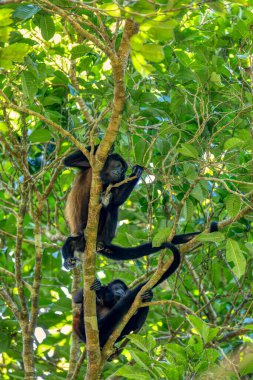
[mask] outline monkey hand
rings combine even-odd
[[[100,201],[103,207],[106,207],[104,208],[108,207],[111,201],[112,195],[110,192],[106,194],[106,192],[104,192],[101,194]]]
[[[136,178],[140,178],[144,170],[144,168],[142,166],[136,165],[133,167],[133,170],[132,175],[138,177]]]
[[[96,250],[98,254],[99,253],[106,255],[107,253],[107,255],[111,255],[113,253],[111,249],[109,247],[105,247],[107,246],[102,242],[97,242],[97,246]]]
[[[64,261],[64,266],[67,270],[74,269],[72,268],[76,267],[76,262],[81,260],[75,257],[70,257],[68,258]]]
[[[90,290],[98,291],[101,290],[102,286],[102,285],[99,279],[95,279],[93,283],[90,287]]]
[[[152,290],[146,290],[141,296],[142,301],[145,302],[149,302],[151,301],[153,297],[153,293]]]

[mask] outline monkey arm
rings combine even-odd
[[[140,330],[144,323],[147,317],[149,311],[149,307],[142,307],[144,308],[139,308],[135,314],[133,315],[124,328],[120,336],[117,340],[116,342],[120,340],[125,336],[131,333],[132,332],[136,333]],[[148,290],[143,293],[141,297],[143,302],[149,302],[151,301],[153,297],[153,292],[150,290]]]
[[[129,178],[133,177],[137,177],[132,180],[118,187],[112,189],[112,195],[110,200],[110,204],[118,206],[122,205],[127,199],[133,190],[142,174],[144,170],[144,168],[138,165],[134,166],[133,171]]]
[[[79,257],[75,257],[75,251],[80,252],[84,252],[85,246],[85,240],[84,235],[79,235],[77,236],[69,236],[66,240],[61,250],[62,256],[64,260],[64,267],[69,270],[76,266],[76,261],[80,261]]]
[[[80,150],[78,150],[68,156],[63,160],[63,164],[68,167],[75,167],[79,168],[83,170],[88,169],[91,167],[88,159]]]
[[[68,156],[63,160],[63,164],[68,167],[75,167],[79,168],[83,170],[88,169],[91,167],[88,159],[81,151],[82,150],[76,150],[76,151]],[[97,150],[99,145],[95,145],[94,148],[94,154]],[[87,148],[86,146],[87,151],[91,152],[91,148],[89,145]]]
[[[105,344],[119,323],[129,310],[134,301],[136,296],[143,285],[143,283],[132,290],[128,291],[126,295],[118,301],[116,305],[102,318],[98,322],[100,345],[101,349]],[[119,340],[121,339],[121,335],[118,339]]]

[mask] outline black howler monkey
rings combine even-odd
[[[97,251],[107,257],[116,260],[127,260],[134,259],[157,252],[165,247],[166,242],[159,247],[152,247],[152,243],[147,243],[136,247],[126,248],[110,244],[114,237],[117,225],[119,206],[123,204],[131,193],[138,181],[144,169],[138,165],[134,166],[133,171],[129,178],[134,178],[118,187],[113,187],[106,199],[104,195],[109,184],[115,184],[124,180],[127,168],[127,164],[123,158],[117,154],[109,154],[104,166],[100,173],[101,180],[103,185],[103,191],[101,197],[102,208],[100,212],[97,237]],[[79,149],[64,159],[64,165],[71,167],[76,167],[81,170],[77,175],[66,204],[66,218],[69,225],[72,236],[67,238],[62,248],[62,255],[64,259],[64,266],[69,269],[75,266],[77,258],[73,256],[75,251],[84,252],[85,246],[85,238],[83,232],[87,225],[88,211],[91,183],[91,168],[88,160]],[[185,234],[175,235],[171,243],[176,244],[181,244],[191,240],[194,236],[200,232]],[[213,231],[217,230],[217,227]]]
[[[147,282],[143,282],[130,291],[127,286],[123,281],[116,279],[111,282],[106,286],[102,286],[98,280],[95,281],[91,288],[96,291],[97,307],[97,312],[99,335],[100,346],[102,349],[108,339],[111,335],[126,313],[127,313],[134,301],[136,296],[141,289]],[[137,332],[142,326],[146,320],[149,309],[149,307],[144,307],[138,309],[125,326],[117,340],[118,341],[122,340],[125,336],[131,332]],[[86,338],[84,322],[83,293],[83,289],[79,289],[75,294],[73,299],[75,303],[81,304],[81,308],[76,314],[73,321],[73,329],[78,336],[82,341],[86,342]],[[171,265],[156,284],[151,288],[154,288],[175,272],[180,263],[180,253],[176,246],[167,242],[163,244],[173,252],[174,259]],[[151,300],[153,295],[151,290],[147,290],[141,297],[143,302],[147,302]]]

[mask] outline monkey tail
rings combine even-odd
[[[178,267],[180,263],[181,259],[180,253],[177,247],[173,244],[168,242],[164,242],[158,247],[152,247],[152,243],[147,243],[136,247],[130,248],[126,248],[114,245],[105,245],[99,248],[98,252],[107,257],[116,260],[127,260],[134,259],[149,255],[157,252],[163,249],[167,248],[171,250],[173,254],[174,259],[171,265],[158,282],[155,286],[164,281],[168,277],[174,273]]]
[[[180,252],[176,246],[170,243],[166,242],[165,242],[159,247],[153,247],[158,249],[160,249],[159,250],[167,248],[171,250],[172,251],[174,260],[173,261],[169,268],[165,271],[160,279],[155,285],[153,285],[152,289],[154,288],[165,280],[169,277],[176,271],[179,266],[181,261],[181,257]],[[135,288],[136,290],[136,295],[140,290],[148,281],[143,282],[145,283],[140,284]]]
[[[101,244],[103,245],[98,244],[97,252],[111,259],[116,260],[128,260],[140,258],[144,256],[148,256],[161,250],[165,248],[169,248],[171,247],[167,244],[172,245],[169,243],[163,243],[161,246],[157,247],[152,247],[152,243],[147,243],[139,246],[127,248],[111,244]]]
[[[177,245],[186,243],[193,239],[193,238],[201,233],[199,230],[198,232],[196,232],[184,234],[175,235],[172,240],[171,243]],[[212,221],[210,225],[210,230],[209,228],[210,233],[219,231],[218,230],[218,224],[216,221]]]
[[[176,246],[170,243],[165,242],[162,245],[163,248],[167,248],[171,250],[173,254],[174,259],[172,263],[165,273],[164,273],[160,279],[152,288],[153,288],[160,284],[161,283],[175,272],[179,266],[181,261],[181,257],[180,252]]]

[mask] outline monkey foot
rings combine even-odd
[[[72,268],[76,267],[76,265],[77,261],[81,261],[78,258],[74,257],[73,258],[69,258],[64,261],[64,266],[67,270],[74,269]]]

